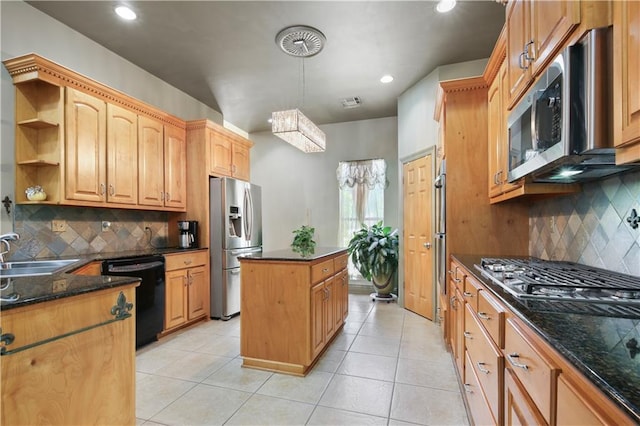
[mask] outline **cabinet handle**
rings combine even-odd
[[[520,363],[514,359],[520,358],[518,353],[510,353],[512,354],[507,354],[507,357],[509,361],[513,366],[524,369],[524,370],[528,370],[528,366],[525,364]]]
[[[167,192],[165,197],[165,201],[170,201],[171,197],[170,198],[170,193]]]
[[[471,333],[467,331],[463,332],[464,337],[468,339],[472,340],[473,338]]]
[[[192,260],[190,259],[186,259],[188,260],[184,260],[183,263],[186,265],[188,265],[192,263]]]
[[[323,268],[322,271],[324,273],[328,273],[329,269],[327,268]]]
[[[525,70],[529,67],[526,65],[525,64],[526,59],[524,50],[523,52],[521,52],[518,58],[518,65],[520,69]]]
[[[113,196],[115,193],[115,189],[113,185],[114,184],[109,184],[109,195]]]
[[[106,191],[106,185],[104,183],[100,183],[100,195],[104,195]]]
[[[160,197],[161,201],[164,201],[165,200],[165,196],[164,192],[161,192]]]
[[[530,62],[534,60],[535,58],[535,54],[529,55],[530,50],[529,46],[534,46],[534,40],[532,39],[527,43],[525,44],[524,51],[524,57],[526,61]]]
[[[479,371],[485,374],[489,374],[490,372],[490,371],[482,366],[487,365],[483,362],[477,362],[477,364]]]
[[[448,269],[448,273],[453,277],[455,273],[453,272],[455,271],[449,270]]]
[[[465,292],[467,291],[463,292],[463,296],[466,297],[473,297],[473,294],[470,292]]]
[[[456,297],[454,296],[453,295],[450,299],[450,305],[453,310],[457,310],[456,305],[455,307],[455,303]]]
[[[464,386],[465,392],[470,393],[470,394],[474,393],[472,389],[472,385],[470,384],[465,383]]]
[[[454,278],[453,277],[453,281],[457,283],[463,282],[462,281],[462,279]]]
[[[492,318],[484,312],[478,312],[478,317],[484,320],[489,320]]]

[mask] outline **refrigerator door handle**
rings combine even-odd
[[[253,225],[253,205],[251,197],[251,194],[249,189],[245,187],[244,192],[244,207],[243,205],[245,218],[244,225],[244,229],[246,237],[245,240],[251,241],[252,237]]]
[[[238,255],[250,253],[261,252],[263,248],[259,247],[255,247],[257,248],[246,249],[232,250],[231,249],[230,254],[234,255]]]

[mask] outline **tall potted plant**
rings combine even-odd
[[[391,292],[393,288],[393,276],[398,267],[399,249],[399,239],[397,229],[393,230],[380,221],[369,227],[363,224],[360,230],[355,232],[348,246],[348,252],[354,265],[366,280],[371,281],[376,292],[375,296],[379,298],[393,298]]]

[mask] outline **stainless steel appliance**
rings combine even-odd
[[[179,248],[195,248],[199,247],[198,238],[198,221],[177,221],[179,231],[178,240],[178,244]]]
[[[640,278],[629,275],[571,262],[561,261],[550,261],[533,258],[482,258],[480,265],[474,265],[481,273],[531,309],[554,312],[563,312],[586,313],[597,315],[629,316],[640,319]]]
[[[240,312],[240,267],[238,256],[262,251],[261,187],[250,183],[230,178],[210,178],[210,230],[211,280],[211,317],[225,320]]]
[[[102,275],[128,276],[141,278],[141,283],[136,289],[135,309],[136,313],[136,349],[157,339],[157,335],[162,331],[165,312],[165,264],[164,257],[160,255],[133,257],[107,260],[102,263],[101,271]]]
[[[442,294],[446,294],[446,262],[447,264],[446,255],[446,160],[442,160],[438,175],[435,180],[434,184],[436,191],[436,223],[435,246],[436,264],[435,262],[437,280]]]
[[[508,118],[509,162],[508,182],[512,182],[526,176],[533,182],[569,183],[596,179],[633,169],[634,165],[616,166],[612,128],[612,60],[611,27],[592,30],[574,45],[568,47],[556,57],[525,96],[514,108]]]

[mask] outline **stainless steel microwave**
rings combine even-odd
[[[564,49],[550,64],[508,116],[509,173],[507,181],[512,182],[525,177],[534,182],[568,183],[599,178],[627,170],[630,166],[616,166],[613,144],[612,125],[611,73],[612,61],[611,27],[591,30],[576,43]]]

